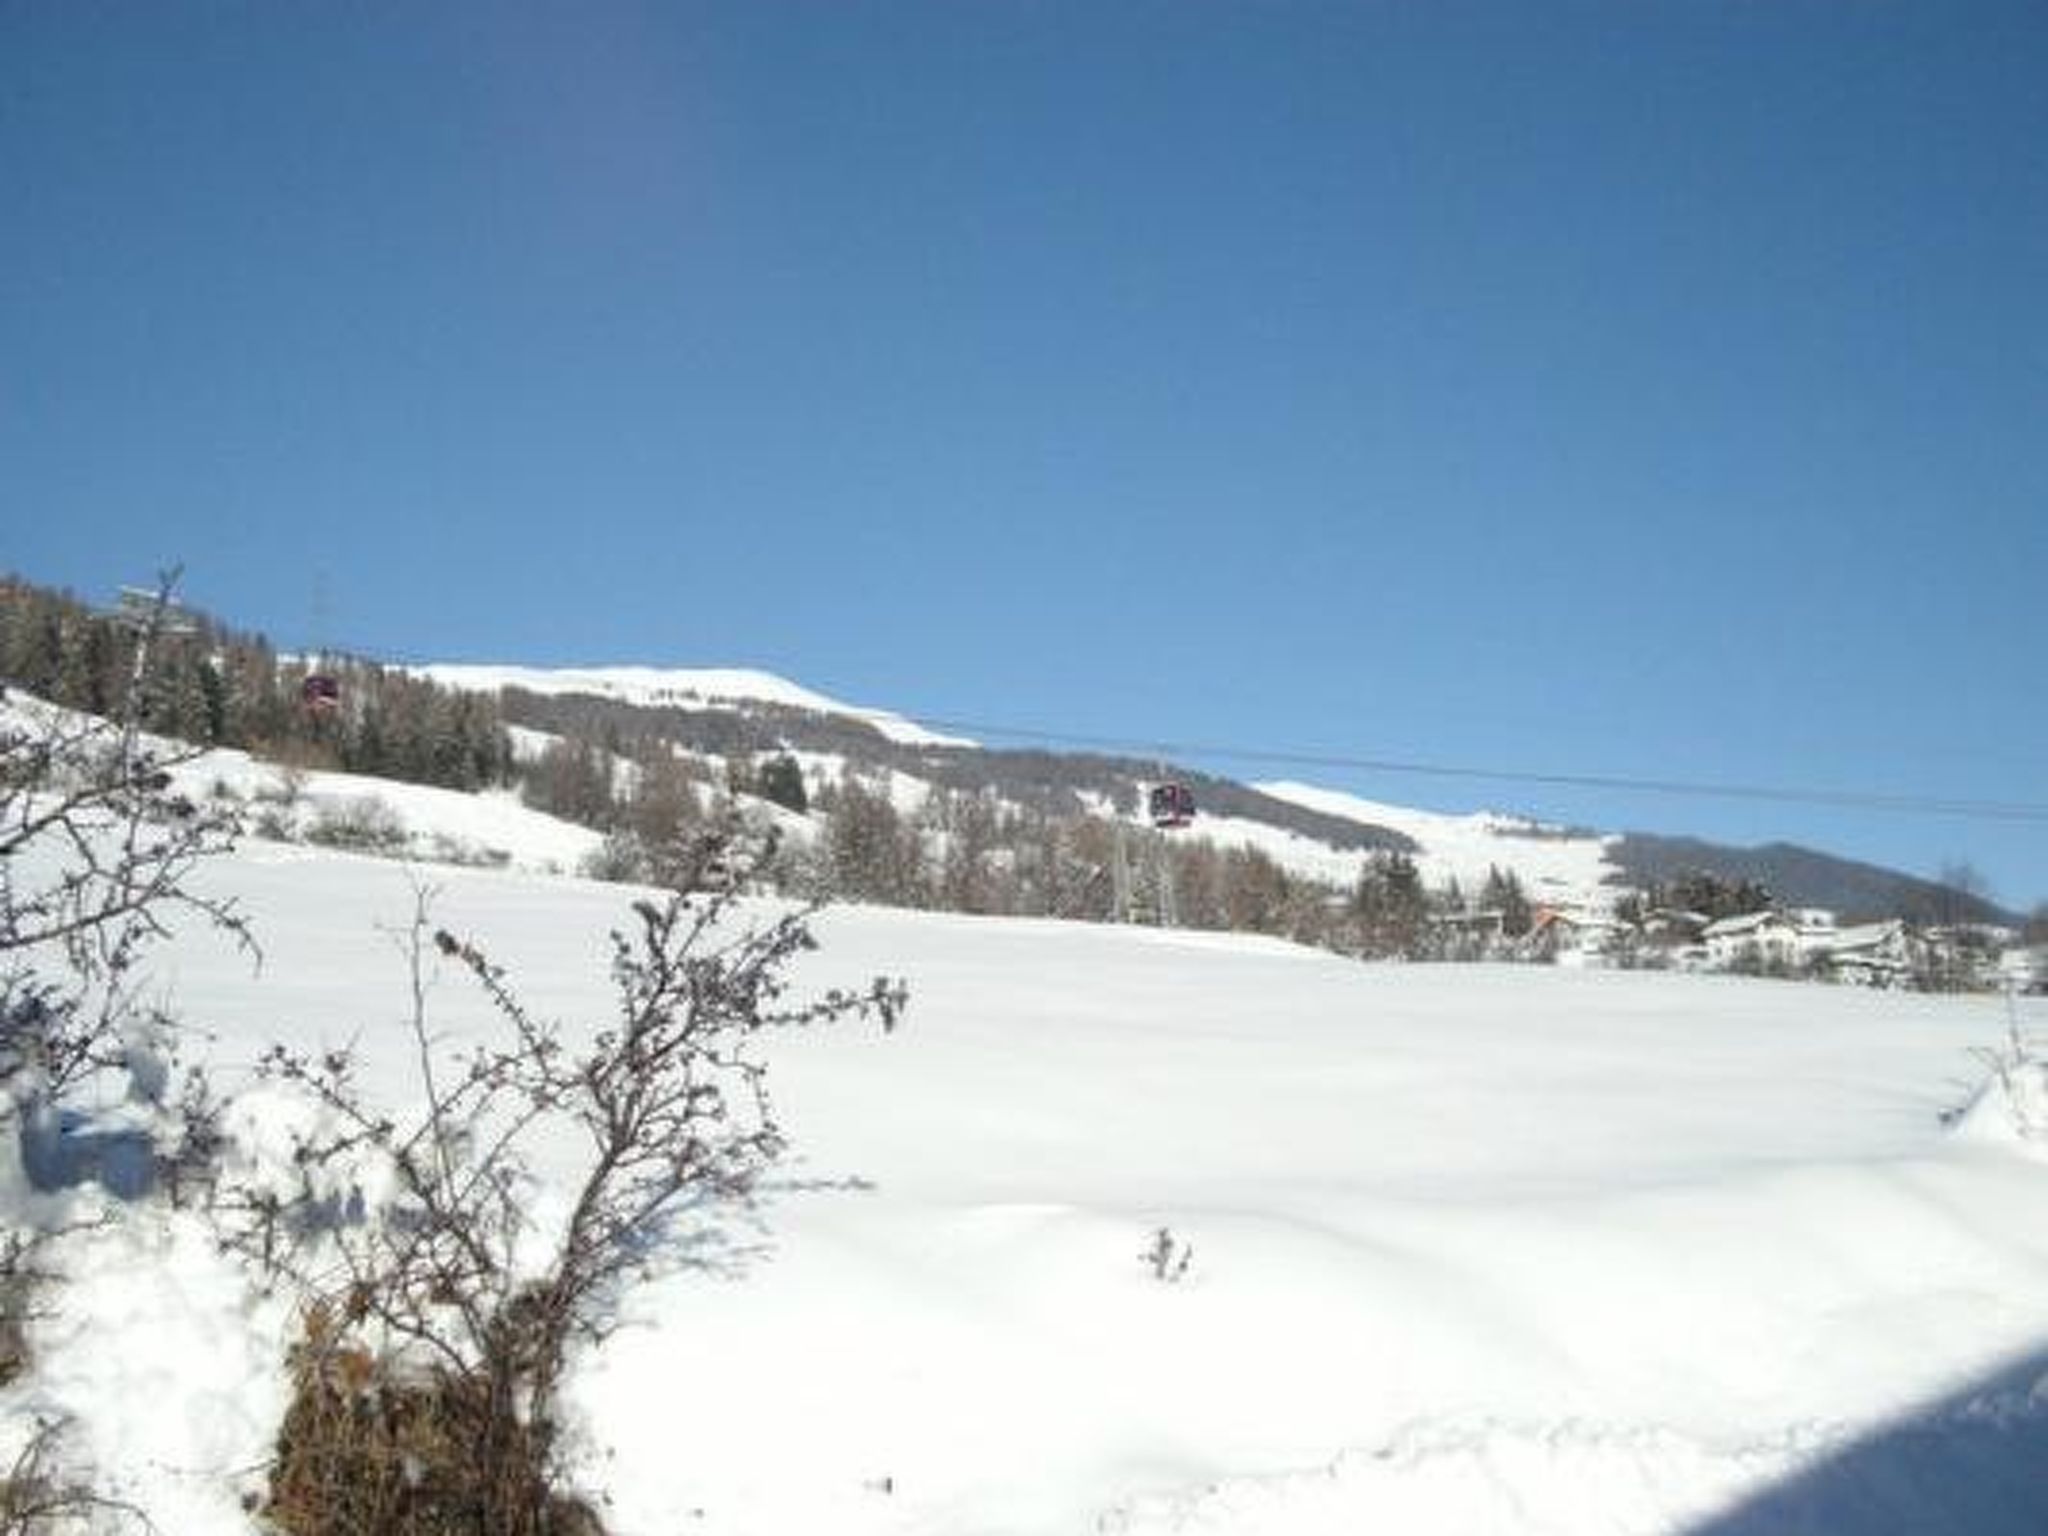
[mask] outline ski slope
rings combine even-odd
[[[1480,891],[1491,869],[1516,872],[1532,901],[1591,911],[1606,910],[1619,892],[1610,882],[1622,874],[1608,856],[1613,836],[1572,831],[1490,811],[1459,814],[1432,812],[1365,799],[1354,795],[1290,781],[1274,781],[1252,786],[1266,795],[1316,812],[1402,832],[1420,846],[1415,861],[1426,884],[1437,887],[1453,879],[1469,895]]]
[[[2048,1168],[2026,1140],[1942,1124],[2006,1022],[2002,1004],[1718,978],[1494,967],[1366,966],[1254,938],[843,908],[825,913],[800,979],[818,985],[900,973],[913,990],[905,1027],[786,1036],[772,1050],[776,1102],[796,1147],[750,1208],[709,1211],[688,1252],[625,1300],[621,1330],[574,1368],[576,1468],[619,1536],[1134,1532],[1451,1535],[1715,1530],[1755,1497],[1818,1499],[1818,1524],[1724,1529],[1939,1530],[1989,1535],[2041,1529],[2048,1327]],[[266,952],[261,971],[206,934],[181,935],[157,975],[228,1091],[267,1042],[358,1044],[376,1097],[414,1102],[396,928],[427,884],[438,921],[483,944],[535,1007],[586,1031],[607,1020],[604,931],[623,919],[630,890],[509,870],[422,867],[254,841],[203,877],[243,900]],[[43,1363],[0,1410],[70,1412],[106,1484],[182,1536],[239,1536],[280,1409],[289,1312],[215,1254],[193,1221],[147,1211],[59,1246],[73,1283],[37,1335]],[[451,1048],[490,1020],[453,974],[429,998]],[[1160,1226],[1193,1250],[1184,1279],[1161,1282],[1139,1257]],[[1904,1425],[1912,1455],[1882,1454]]]

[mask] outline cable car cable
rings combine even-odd
[[[1153,740],[1090,736],[951,719],[917,717],[916,722],[931,729],[1135,755],[1167,752],[1179,757],[1258,762],[1285,766],[1387,773],[1556,787],[1650,793],[1689,798],[1720,798],[2021,822],[2048,822],[2048,803],[1935,796],[1911,793],[1797,787],[1622,775],[1527,770],[1347,754],[1305,752],[1204,743],[1164,743]]]
[[[831,713],[874,722],[909,723],[930,731],[1006,741],[1117,754],[1157,762],[1163,754],[1178,757],[1545,787],[1659,795],[1672,798],[1717,799],[2026,824],[2048,822],[2048,803],[1842,788],[1823,788],[1618,774],[1534,770],[1349,753],[1320,753],[1225,744],[1163,741],[1157,738],[1114,737],[841,705]],[[366,648],[347,647],[337,653],[407,670],[425,666]]]

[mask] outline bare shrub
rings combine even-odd
[[[297,1137],[288,1192],[255,1178],[220,1192],[228,1242],[308,1298],[299,1405],[279,1452],[276,1516],[319,1501],[295,1490],[322,1485],[353,1457],[367,1458],[366,1483],[385,1457],[450,1457],[418,1475],[448,1493],[457,1523],[417,1527],[520,1536],[560,1531],[557,1391],[571,1345],[604,1337],[616,1288],[643,1274],[685,1211],[744,1191],[784,1146],[754,1042],[765,1031],[869,1016],[892,1028],[907,998],[902,983],[885,980],[792,1001],[786,967],[814,945],[808,906],[748,924],[729,893],[634,903],[634,928],[611,935],[617,1017],[573,1050],[557,1024],[534,1017],[484,950],[431,923],[431,892],[421,891],[405,942],[412,988],[410,1033],[425,1109],[402,1125],[366,1100],[349,1050],[312,1057],[276,1048],[265,1070],[316,1105],[322,1121]],[[483,991],[505,1028],[502,1037],[456,1057],[440,1048],[426,1012],[431,969],[459,969]],[[532,1150],[540,1140],[583,1147],[583,1163],[559,1223],[536,1229]],[[359,1407],[351,1379],[368,1369],[377,1409]],[[313,1453],[321,1424],[338,1431],[346,1451]],[[294,1533],[327,1532],[339,1526],[285,1524]]]
[[[375,1357],[327,1307],[317,1303],[308,1311],[302,1337],[288,1358],[294,1395],[280,1430],[265,1515],[275,1526],[296,1536],[456,1536],[492,1532],[495,1511],[525,1507],[538,1511],[537,1529],[559,1536],[582,1536],[602,1528],[582,1503],[554,1494],[536,1478],[546,1458],[529,1431],[508,1456],[489,1462],[469,1451],[480,1435],[490,1433],[493,1408],[478,1379],[439,1368],[407,1375],[388,1358]]]
[[[12,1462],[0,1476],[0,1536],[58,1536],[59,1532],[123,1530],[156,1531],[154,1524],[134,1505],[96,1494],[60,1465],[64,1423],[57,1418],[37,1419]]]
[[[199,749],[169,749],[147,739],[138,726],[154,677],[154,659],[170,607],[171,577],[165,577],[139,635],[125,714],[112,722],[28,705],[0,721],[0,1117],[10,1116],[26,1139],[24,1153],[47,1152],[46,1164],[62,1164],[55,1145],[64,1105],[86,1098],[84,1088],[110,1075],[126,1075],[129,1095],[151,1105],[162,1103],[176,1046],[174,1020],[148,997],[147,953],[177,919],[213,926],[256,953],[247,925],[232,899],[195,892],[189,879],[202,861],[231,848],[238,829],[232,808],[215,799],[196,803],[177,788],[176,771],[199,755]]]
[[[615,829],[579,861],[578,872],[585,878],[610,883],[645,883],[649,874],[649,861],[639,835],[629,829]]]
[[[237,807],[217,794],[195,801],[178,789],[177,772],[201,753],[152,741],[141,728],[155,684],[160,645],[169,638],[174,574],[163,578],[153,600],[130,609],[136,630],[128,690],[119,715],[110,721],[21,700],[0,717],[0,1133],[18,1136],[23,1170],[46,1189],[87,1178],[136,1194],[154,1183],[157,1157],[181,1158],[199,1145],[187,1139],[170,1087],[178,1040],[177,1021],[149,996],[148,952],[177,925],[213,927],[255,954],[247,924],[232,899],[196,891],[189,879],[203,861],[233,846]],[[32,1533],[119,1522],[148,1525],[138,1511],[90,1492],[79,1471],[58,1469],[62,1419],[38,1420],[0,1483],[0,1533]],[[0,1370],[8,1377],[31,1371],[26,1324],[39,1308],[54,1305],[53,1284],[34,1263],[39,1252],[66,1229],[59,1205],[55,1217],[13,1210],[0,1234]],[[93,1125],[92,1106],[114,1096],[109,1080],[124,1080],[130,1115],[124,1132]]]
[[[322,806],[306,830],[306,839],[316,845],[351,851],[388,854],[403,850],[407,842],[406,828],[398,812],[385,801],[375,795],[366,795]]]

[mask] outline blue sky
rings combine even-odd
[[[396,658],[764,666],[836,695],[922,714],[1071,733],[1472,765],[2029,802],[2048,801],[2043,579],[2048,572],[2048,9],[2039,4],[1640,0],[1603,4],[990,2],[986,4],[348,5],[0,4],[0,565],[95,596],[181,559],[192,599],[289,644],[350,644]],[[1805,842],[1924,873],[1967,859],[2010,905],[2048,898],[2048,825],[1330,772],[1333,786],[1444,809],[1491,803],[1599,825]]]

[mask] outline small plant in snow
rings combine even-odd
[[[1977,1097],[1978,1103],[1992,1095],[2015,1131],[2025,1139],[2048,1141],[2048,1053],[2041,1041],[2027,1034],[2021,1027],[2017,1004],[2009,992],[2007,1029],[2004,1038],[1996,1044],[1972,1051],[1989,1074]],[[1973,1106],[1957,1113],[1959,1118],[1972,1113]]]
[[[1138,1255],[1157,1281],[1165,1283],[1177,1283],[1187,1276],[1194,1251],[1191,1244],[1176,1239],[1170,1228],[1162,1226],[1155,1231],[1149,1245]]]

